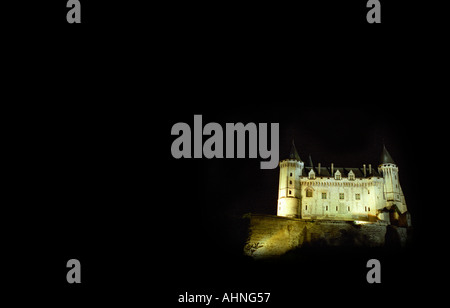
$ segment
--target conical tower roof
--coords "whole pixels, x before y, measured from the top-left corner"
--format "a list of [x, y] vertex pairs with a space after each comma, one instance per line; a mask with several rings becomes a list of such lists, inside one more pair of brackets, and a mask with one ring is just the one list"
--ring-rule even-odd
[[383, 164], [395, 164], [395, 163], [391, 156], [387, 150], [384, 144], [383, 145], [383, 150], [380, 159], [380, 165]]
[[299, 155], [295, 147], [294, 140], [292, 140], [292, 144], [289, 156], [289, 159], [294, 159], [299, 161], [302, 162], [302, 160], [301, 160]]
[[313, 162], [312, 159], [311, 154], [309, 154], [309, 167], [314, 168]]

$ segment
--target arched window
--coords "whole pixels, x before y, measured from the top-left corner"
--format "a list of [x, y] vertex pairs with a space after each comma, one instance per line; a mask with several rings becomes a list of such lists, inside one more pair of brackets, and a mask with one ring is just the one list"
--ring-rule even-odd
[[306, 197], [312, 197], [313, 195], [313, 190], [311, 188], [307, 188], [306, 191]]

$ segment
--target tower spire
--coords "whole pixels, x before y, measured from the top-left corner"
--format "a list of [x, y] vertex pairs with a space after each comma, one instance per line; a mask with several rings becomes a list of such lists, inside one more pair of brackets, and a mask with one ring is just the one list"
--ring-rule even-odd
[[380, 165], [385, 164], [395, 164], [395, 163], [391, 156], [387, 150], [383, 142], [383, 148], [380, 159]]
[[312, 159], [311, 154], [309, 154], [309, 163], [311, 168], [315, 168], [314, 167]]
[[302, 162], [302, 161], [297, 151], [294, 143], [294, 139], [292, 139], [292, 144], [289, 156], [290, 159], [294, 159], [299, 161]]

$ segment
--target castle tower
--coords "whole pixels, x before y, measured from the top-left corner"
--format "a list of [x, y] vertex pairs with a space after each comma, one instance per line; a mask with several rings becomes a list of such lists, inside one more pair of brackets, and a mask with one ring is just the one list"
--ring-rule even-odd
[[301, 197], [300, 180], [304, 166], [303, 160], [301, 160], [295, 147], [294, 141], [292, 141], [292, 145], [289, 157], [279, 163], [280, 169], [279, 186], [277, 216], [294, 217], [299, 217], [300, 209], [300, 201]]
[[384, 182], [384, 197], [386, 201], [386, 207], [390, 209], [395, 206], [398, 211], [402, 214], [407, 211], [405, 199], [400, 185], [399, 176], [399, 170], [397, 166], [389, 153], [383, 144], [383, 149], [380, 160], [380, 163], [378, 167], [379, 173], [383, 174]]

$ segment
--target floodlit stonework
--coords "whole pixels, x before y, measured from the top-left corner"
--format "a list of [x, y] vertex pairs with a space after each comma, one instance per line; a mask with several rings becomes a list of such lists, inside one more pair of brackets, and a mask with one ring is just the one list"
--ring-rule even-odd
[[305, 244], [335, 246], [343, 245], [377, 247], [393, 241], [404, 247], [411, 229], [411, 221], [399, 179], [399, 170], [386, 148], [383, 146], [380, 162], [376, 169], [370, 164], [359, 167], [342, 167], [314, 165], [310, 156], [307, 165], [301, 160], [293, 142], [292, 147], [288, 158], [280, 162], [280, 172], [277, 211], [277, 216], [265, 215], [253, 215], [247, 216], [250, 220], [249, 237], [244, 250], [246, 254], [255, 257], [261, 257], [279, 255]]

